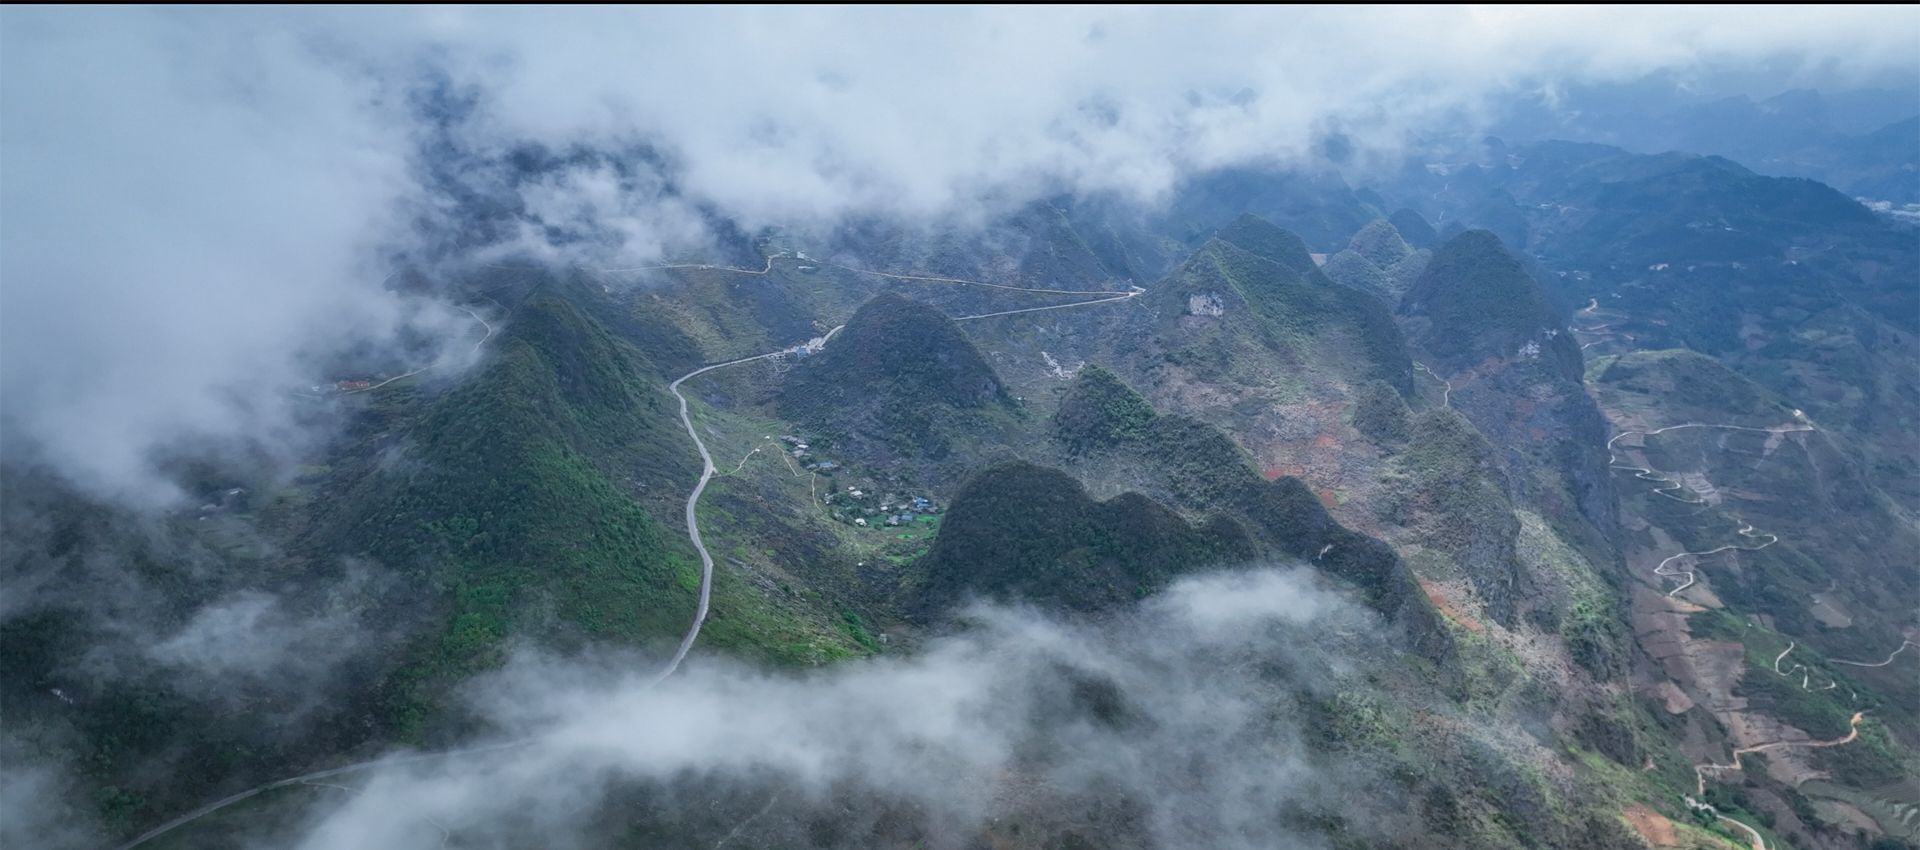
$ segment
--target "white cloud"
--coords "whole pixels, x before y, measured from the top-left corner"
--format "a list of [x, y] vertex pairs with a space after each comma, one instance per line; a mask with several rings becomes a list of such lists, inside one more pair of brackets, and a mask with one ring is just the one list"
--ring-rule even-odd
[[373, 248], [398, 234], [393, 203], [413, 191], [407, 171], [408, 128], [392, 118], [378, 82], [358, 73], [307, 35], [250, 14], [212, 19], [156, 10], [8, 10], [0, 22], [0, 373], [9, 458], [31, 450], [95, 492], [148, 504], [171, 497], [171, 485], [154, 471], [154, 450], [186, 440], [228, 440], [257, 447], [299, 445], [308, 432], [284, 392], [313, 383], [321, 356], [358, 345], [385, 343], [417, 318], [451, 327], [452, 319], [384, 292]]
[[[398, 211], [436, 209], [443, 228], [462, 224], [412, 167], [429, 128], [408, 99], [431, 80], [474, 100], [449, 137], [483, 161], [530, 142], [556, 152], [653, 150], [664, 168], [656, 182], [594, 164], [509, 187], [485, 166], [464, 174], [521, 207], [520, 247], [550, 248], [543, 226], [592, 230], [598, 259], [643, 260], [703, 235], [705, 210], [744, 224], [824, 228], [849, 215], [966, 223], [1053, 191], [1106, 192], [1153, 201], [1195, 171], [1226, 165], [1298, 162], [1319, 134], [1336, 127], [1367, 149], [1392, 148], [1413, 133], [1472, 119], [1490, 94], [1589, 80], [1785, 60], [1827, 77], [1914, 71], [1917, 15], [1911, 8], [1503, 8], [1165, 8], [720, 9], [491, 8], [238, 10], [9, 9], [0, 24], [0, 388], [11, 455], [30, 447], [97, 492], [157, 500], [169, 495], [150, 455], [183, 439], [210, 438], [296, 450], [313, 434], [274, 390], [308, 381], [327, 352], [393, 339], [416, 307], [382, 291], [377, 249], [413, 241]], [[427, 323], [454, 328], [463, 318], [430, 309]]]
[[[321, 681], [324, 674], [358, 648], [353, 612], [339, 606], [310, 617], [297, 616], [274, 596], [256, 591], [242, 591], [201, 608], [179, 630], [145, 647], [147, 657], [176, 671], [223, 682], [227, 687], [244, 687], [270, 679], [303, 685]], [[343, 583], [351, 588], [358, 580]]]
[[625, 11], [469, 10], [447, 43], [456, 68], [491, 92], [488, 132], [560, 145], [586, 140], [650, 141], [677, 157], [684, 192], [756, 224], [859, 212], [933, 216], [997, 197], [1013, 202], [1056, 188], [1155, 197], [1193, 169], [1296, 158], [1329, 123], [1385, 145], [1512, 85], [1562, 77], [1589, 79], [1783, 56], [1801, 56], [1810, 65], [1860, 69], [1913, 68], [1916, 15], [1908, 10], [1765, 9], [1742, 14], [1736, 23], [1719, 9], [1401, 8], [1389, 9], [822, 9]]
[[[275, 839], [306, 850], [437, 845], [444, 827], [466, 842], [511, 844], [523, 833], [550, 847], [597, 846], [591, 831], [607, 802], [636, 806], [634, 791], [665, 783], [714, 790], [690, 795], [709, 808], [716, 796], [759, 787], [779, 788], [789, 809], [751, 826], [742, 846], [806, 843], [805, 823], [821, 817], [857, 823], [869, 809], [901, 804], [937, 846], [967, 846], [967, 836], [1001, 816], [1109, 835], [1120, 811], [1135, 819], [1127, 834], [1144, 847], [1320, 847], [1322, 841], [1289, 820], [1289, 806], [1348, 813], [1361, 831], [1404, 828], [1384, 809], [1364, 818], [1365, 800], [1341, 797], [1368, 778], [1315, 760], [1307, 748], [1299, 695], [1362, 686], [1328, 663], [1344, 631], [1365, 644], [1378, 639], [1372, 618], [1317, 587], [1310, 572], [1267, 570], [1192, 578], [1134, 612], [1103, 623], [1067, 622], [1019, 609], [977, 607], [968, 630], [932, 641], [911, 657], [856, 662], [798, 675], [766, 673], [706, 660], [655, 686], [647, 669], [533, 658], [512, 666], [478, 690], [485, 713], [533, 742], [518, 748], [401, 767], [343, 781], [364, 790], [336, 804], [297, 840]], [[712, 836], [690, 816], [677, 815], [654, 827], [659, 841], [711, 842], [743, 819], [716, 818]], [[1235, 612], [1228, 629], [1213, 618], [1220, 611]], [[842, 837], [844, 846], [864, 846], [858, 834]], [[1103, 807], [1110, 820], [1091, 826]]]

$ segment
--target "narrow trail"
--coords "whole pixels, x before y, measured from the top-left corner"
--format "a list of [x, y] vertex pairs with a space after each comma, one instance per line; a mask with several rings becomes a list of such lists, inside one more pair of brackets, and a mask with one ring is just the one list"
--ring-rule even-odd
[[[698, 500], [717, 471], [709, 451], [695, 428], [690, 415], [688, 401], [679, 389], [686, 381], [715, 370], [788, 355], [803, 349], [818, 351], [846, 326], [842, 324], [807, 342], [770, 352], [717, 363], [696, 369], [670, 382], [669, 391], [679, 400], [679, 416], [688, 436], [693, 440], [702, 461], [702, 473], [684, 505], [689, 538], [703, 562], [696, 611], [674, 653], [648, 685], [657, 684], [675, 673], [694, 645], [710, 609], [713, 561], [701, 537], [697, 514]], [[114, 850], [133, 850], [163, 835], [267, 791], [379, 768], [518, 749], [538, 742], [533, 737], [442, 752], [383, 757], [281, 779], [241, 791], [181, 815], [117, 846]], [[973, 283], [996, 288], [1055, 294], [1109, 295], [1084, 301], [958, 317], [953, 321], [966, 321], [1130, 300], [1145, 292], [1137, 288], [1119, 295], [1101, 291], [1032, 290], [973, 281], [943, 280], [952, 283]], [[486, 333], [471, 351], [477, 353], [496, 329], [471, 309], [462, 307], [486, 328]], [[366, 392], [437, 366], [438, 362], [355, 392]], [[923, 279], [915, 276], [883, 275], [911, 280]]]
[[[1577, 334], [1596, 335], [1598, 338], [1582, 343], [1579, 348], [1584, 351], [1590, 347], [1614, 340], [1616, 336], [1631, 342], [1636, 340], [1635, 335], [1612, 331], [1613, 321], [1589, 327], [1569, 327]], [[1598, 305], [1597, 298], [1590, 298], [1588, 305], [1575, 313], [1575, 317], [1582, 317], [1586, 320], [1603, 319], [1599, 314], [1603, 308]], [[1607, 311], [1612, 312], [1624, 318], [1624, 314], [1619, 314], [1615, 311]]]
[[[1654, 493], [1684, 504], [1698, 505], [1705, 504], [1705, 500], [1674, 495], [1677, 491], [1691, 494], [1677, 479], [1649, 468], [1622, 463], [1615, 442], [1632, 434], [1648, 437], [1676, 430], [1702, 428], [1732, 430], [1771, 434], [1789, 433], [1815, 430], [1812, 426], [1803, 424], [1767, 428], [1699, 423], [1685, 423], [1647, 431], [1624, 431], [1609, 439], [1606, 445], [1609, 455], [1609, 469], [1634, 472], [1636, 478], [1657, 483]], [[1666, 594], [1671, 598], [1697, 582], [1696, 570], [1673, 567], [1674, 562], [1690, 557], [1698, 558], [1730, 551], [1758, 551], [1779, 542], [1779, 538], [1771, 533], [1757, 532], [1751, 524], [1742, 521], [1737, 534], [1755, 540], [1766, 539], [1757, 545], [1730, 544], [1703, 551], [1684, 551], [1665, 558], [1655, 567], [1654, 574], [1664, 578], [1685, 578], [1681, 584]]]
[[1832, 659], [1831, 663], [1870, 668], [1885, 667], [1892, 663], [1895, 658], [1909, 647], [1917, 645], [1912, 641], [1906, 640], [1883, 661], [1872, 663]]
[[150, 830], [119, 846], [114, 850], [130, 850], [223, 809], [268, 791], [294, 785], [309, 784], [314, 780], [356, 773], [376, 768], [397, 766], [457, 757], [504, 751], [527, 746], [536, 740], [530, 738], [520, 740], [449, 751], [385, 757], [309, 773], [279, 780], [239, 792], [189, 812]]
[[778, 803], [782, 796], [783, 791], [776, 791], [770, 796], [765, 805], [753, 815], [735, 825], [733, 829], [713, 845], [713, 850], [717, 850], [732, 841], [748, 826], [767, 814]]
[[1799, 748], [1813, 749], [1834, 747], [1851, 743], [1858, 738], [1858, 726], [1865, 715], [1866, 711], [1857, 711], [1850, 717], [1850, 732], [1843, 737], [1826, 741], [1778, 741], [1735, 749], [1730, 762], [1725, 764], [1715, 763], [1700, 764], [1695, 767], [1697, 779], [1696, 793], [1705, 794], [1705, 773], [1744, 769], [1740, 759], [1745, 755], [1784, 749]]
[[[819, 473], [813, 470], [803, 469], [795, 464], [793, 459], [782, 449], [774, 455], [781, 459], [794, 478], [807, 477], [809, 485], [809, 504], [821, 511], [823, 515], [831, 515], [826, 506], [819, 498], [817, 486]], [[769, 437], [745, 455], [732, 471], [715, 475], [720, 478], [732, 477], [738, 475], [752, 458], [768, 447], [778, 445]]]
[[1451, 383], [1439, 375], [1426, 365], [1415, 360], [1413, 364], [1416, 369], [1425, 373], [1440, 383], [1443, 387], [1443, 406], [1451, 408], [1450, 395], [1452, 388]]
[[1758, 831], [1744, 823], [1722, 814], [1711, 804], [1698, 798], [1705, 795], [1707, 773], [1743, 769], [1741, 758], [1745, 755], [1791, 748], [1825, 748], [1845, 745], [1857, 739], [1859, 733], [1858, 726], [1865, 715], [1865, 711], [1857, 711], [1850, 717], [1850, 732], [1844, 737], [1827, 741], [1780, 741], [1734, 749], [1730, 763], [1708, 763], [1695, 765], [1696, 779], [1696, 795], [1682, 795], [1686, 806], [1691, 810], [1709, 813], [1724, 822], [1737, 826], [1750, 837], [1753, 850], [1768, 850], [1768, 846]]
[[[715, 477], [730, 477], [738, 474], [752, 457], [758, 454], [767, 448], [778, 444], [770, 437], [758, 444], [744, 455], [734, 468], [724, 473], [720, 473]], [[791, 460], [782, 455], [782, 459], [787, 461], [791, 468]]]

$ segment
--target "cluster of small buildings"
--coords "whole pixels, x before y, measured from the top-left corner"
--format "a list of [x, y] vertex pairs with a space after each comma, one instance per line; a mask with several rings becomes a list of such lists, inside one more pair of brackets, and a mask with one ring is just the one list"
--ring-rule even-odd
[[881, 495], [858, 487], [852, 487], [844, 491], [829, 493], [824, 499], [831, 507], [832, 514], [836, 519], [860, 527], [886, 526], [897, 527], [911, 523], [922, 516], [937, 514], [939, 510], [931, 498], [924, 496], [908, 496], [904, 498], [894, 494]]
[[811, 448], [807, 442], [801, 438], [793, 435], [781, 435], [780, 440], [786, 445], [789, 455], [798, 460], [804, 460], [810, 456]]
[[859, 527], [899, 527], [938, 513], [940, 509], [930, 496], [882, 492], [879, 485], [870, 483], [842, 488], [832, 483], [832, 474], [846, 469], [841, 463], [819, 456], [814, 446], [800, 436], [788, 434], [778, 438], [787, 454], [808, 471], [828, 476], [825, 495], [820, 498], [831, 516], [838, 521]]

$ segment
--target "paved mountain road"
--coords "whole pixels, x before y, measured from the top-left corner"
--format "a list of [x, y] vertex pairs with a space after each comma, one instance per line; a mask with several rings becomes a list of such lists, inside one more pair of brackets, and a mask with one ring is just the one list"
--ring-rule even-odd
[[1917, 645], [1912, 641], [1907, 639], [1884, 660], [1876, 663], [1861, 662], [1832, 659], [1832, 663], [1871, 668], [1884, 667], [1892, 663], [1895, 658], [1909, 647]]
[[[830, 329], [826, 334], [805, 344], [701, 367], [673, 381], [668, 387], [679, 403], [679, 415], [686, 433], [694, 443], [702, 461], [702, 473], [686, 500], [684, 513], [689, 539], [703, 563], [696, 612], [676, 651], [653, 681], [657, 682], [672, 675], [692, 648], [709, 612], [714, 561], [705, 545], [699, 528], [697, 511], [699, 500], [717, 470], [707, 446], [692, 422], [687, 399], [680, 387], [690, 379], [720, 369], [783, 356], [801, 348], [822, 348], [844, 328], [844, 324]], [[1131, 300], [1138, 295], [1137, 291], [1114, 296], [1069, 303], [958, 317], [953, 321], [965, 321]]]

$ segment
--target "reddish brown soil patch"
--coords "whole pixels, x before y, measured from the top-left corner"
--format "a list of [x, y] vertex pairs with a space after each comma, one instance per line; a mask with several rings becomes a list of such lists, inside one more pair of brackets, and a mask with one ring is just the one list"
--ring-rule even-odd
[[1322, 433], [1315, 438], [1312, 446], [1316, 449], [1332, 449], [1338, 447], [1338, 442], [1335, 435], [1331, 433]]
[[1632, 827], [1649, 846], [1656, 848], [1672, 848], [1680, 846], [1678, 832], [1672, 821], [1643, 805], [1636, 805], [1624, 811], [1623, 815]]
[[1485, 627], [1449, 600], [1439, 586], [1426, 578], [1417, 578], [1419, 584], [1430, 600], [1445, 618], [1470, 631], [1477, 633], [1483, 632]]

